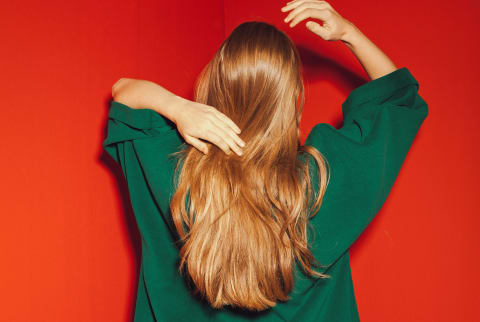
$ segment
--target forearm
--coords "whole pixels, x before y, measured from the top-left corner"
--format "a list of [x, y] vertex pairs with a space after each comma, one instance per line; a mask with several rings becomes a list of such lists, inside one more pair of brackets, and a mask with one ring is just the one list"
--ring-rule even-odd
[[396, 70], [397, 68], [390, 58], [384, 53], [367, 37], [352, 23], [351, 23], [341, 40], [350, 48], [361, 64], [371, 79], [372, 80], [378, 78]]
[[151, 109], [176, 123], [175, 116], [176, 116], [175, 112], [178, 110], [178, 106], [183, 103], [184, 99], [167, 90], [163, 87], [151, 81], [125, 78], [121, 78], [112, 88], [112, 98], [116, 101], [137, 109]]

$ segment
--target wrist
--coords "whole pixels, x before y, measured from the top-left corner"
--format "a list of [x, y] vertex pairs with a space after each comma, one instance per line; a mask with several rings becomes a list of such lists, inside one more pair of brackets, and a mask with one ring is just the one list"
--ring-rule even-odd
[[345, 43], [348, 47], [352, 48], [356, 43], [362, 36], [363, 35], [361, 31], [351, 22], [348, 21], [343, 34], [340, 39], [343, 43]]
[[186, 103], [188, 101], [187, 100], [179, 96], [172, 93], [165, 101], [162, 105], [162, 110], [160, 111], [156, 111], [166, 117], [174, 123], [177, 124], [178, 114], [182, 109], [182, 105]]

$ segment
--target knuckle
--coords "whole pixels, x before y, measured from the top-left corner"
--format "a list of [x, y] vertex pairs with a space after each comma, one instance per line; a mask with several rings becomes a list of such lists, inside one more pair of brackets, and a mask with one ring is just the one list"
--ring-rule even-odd
[[212, 128], [215, 122], [214, 123], [213, 117], [209, 117], [207, 120], [207, 126], [210, 128]]
[[209, 115], [208, 120], [210, 126], [214, 126], [212, 125], [216, 124], [217, 119], [215, 115], [214, 114], [210, 114], [212, 115]]
[[307, 3], [302, 3], [302, 4], [298, 6], [295, 10], [295, 14], [299, 14], [303, 13], [307, 10], [308, 10], [309, 7]]

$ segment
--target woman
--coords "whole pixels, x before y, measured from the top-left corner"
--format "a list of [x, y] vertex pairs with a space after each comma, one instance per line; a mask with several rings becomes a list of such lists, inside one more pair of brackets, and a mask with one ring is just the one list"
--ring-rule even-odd
[[397, 176], [414, 138], [428, 112], [427, 104], [418, 94], [418, 83], [407, 68], [399, 68], [353, 24], [342, 17], [326, 2], [297, 0], [289, 3], [280, 10], [289, 13], [285, 20], [292, 27], [309, 17], [323, 20], [323, 26], [313, 21], [306, 22], [307, 29], [326, 40], [340, 40], [350, 48], [372, 80], [352, 91], [342, 105], [344, 124], [339, 130], [325, 123], [318, 123], [309, 134], [304, 146], [299, 145], [299, 125], [304, 98], [300, 59], [294, 45], [286, 34], [267, 23], [249, 22], [239, 25], [225, 41], [198, 78], [194, 102], [184, 99], [149, 81], [122, 78], [114, 86], [105, 149], [121, 166], [129, 187], [131, 201], [142, 238], [142, 258], [134, 321], [234, 321], [254, 319], [261, 321], [359, 321], [349, 263], [349, 248], [381, 208]]

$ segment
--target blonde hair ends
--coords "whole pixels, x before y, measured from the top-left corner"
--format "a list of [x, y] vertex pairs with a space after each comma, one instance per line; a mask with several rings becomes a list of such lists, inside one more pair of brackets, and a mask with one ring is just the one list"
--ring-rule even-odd
[[[294, 286], [294, 269], [297, 261], [308, 276], [323, 278], [330, 276], [312, 270], [312, 266], [322, 267], [315, 259], [306, 240], [310, 214], [316, 214], [320, 207], [329, 179], [328, 163], [321, 153], [312, 146], [302, 146], [299, 142], [299, 126], [304, 100], [304, 91], [300, 58], [294, 44], [286, 34], [267, 23], [253, 21], [243, 23], [235, 28], [200, 74], [196, 83], [194, 100], [214, 107], [234, 121], [242, 130], [240, 136], [247, 144], [243, 149], [243, 155], [227, 154], [209, 142], [209, 154], [204, 154], [190, 145], [173, 154], [178, 158], [175, 183], [176, 191], [170, 203], [172, 218], [179, 236], [179, 271], [188, 275], [195, 288], [194, 292], [201, 295], [214, 309], [226, 305], [259, 312], [274, 306], [277, 301], [287, 301]], [[311, 187], [311, 174], [317, 172], [318, 188]], [[309, 154], [314, 162], [297, 157]], [[312, 163], [318, 170], [311, 169]]]

